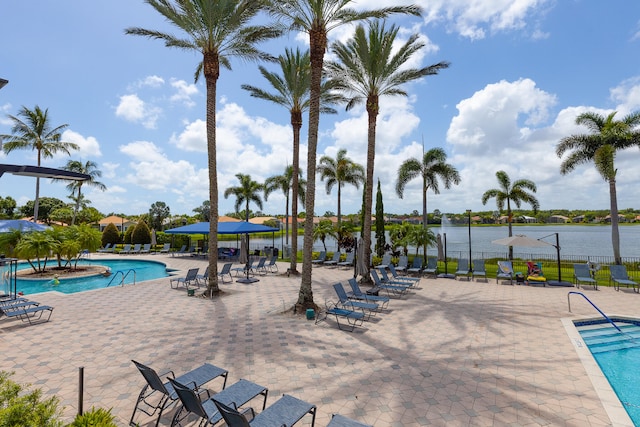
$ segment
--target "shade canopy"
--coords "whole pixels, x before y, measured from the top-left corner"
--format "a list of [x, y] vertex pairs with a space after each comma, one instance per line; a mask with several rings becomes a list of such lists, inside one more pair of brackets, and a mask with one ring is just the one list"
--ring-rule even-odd
[[509, 237], [492, 241], [492, 243], [505, 246], [526, 247], [543, 247], [554, 246], [546, 242], [528, 237], [524, 235], [517, 235]]
[[20, 230], [24, 232], [37, 231], [43, 231], [49, 228], [48, 226], [40, 224], [25, 220], [0, 220], [0, 233], [5, 233], [10, 232], [13, 230]]
[[[217, 234], [243, 234], [269, 232], [279, 231], [280, 229], [258, 224], [254, 224], [243, 221], [238, 222], [226, 222], [218, 223], [218, 230]], [[164, 232], [171, 234], [209, 234], [210, 222], [200, 222], [167, 230]]]
[[23, 165], [0, 164], [0, 177], [5, 173], [10, 173], [16, 175], [28, 176], [42, 178], [62, 179], [67, 180], [84, 181], [92, 178], [87, 174], [79, 173], [60, 169], [37, 166]]

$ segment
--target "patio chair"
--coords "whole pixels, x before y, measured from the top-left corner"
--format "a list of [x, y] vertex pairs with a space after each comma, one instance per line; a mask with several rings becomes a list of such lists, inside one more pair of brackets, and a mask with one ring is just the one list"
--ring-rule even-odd
[[481, 277], [483, 277], [487, 282], [487, 278], [485, 266], [485, 261], [480, 259], [480, 260], [477, 259], [472, 261], [473, 268], [472, 273], [472, 278]]
[[400, 297], [400, 298], [404, 295], [408, 293], [409, 286], [390, 285], [382, 282], [375, 269], [371, 269], [370, 273], [374, 281], [375, 287], [387, 291], [388, 295], [396, 295]]
[[355, 251], [351, 251], [346, 254], [346, 258], [345, 261], [339, 262], [337, 264], [338, 267], [343, 267], [348, 268], [353, 267], [355, 258]]
[[[12, 304], [5, 304], [0, 306], [0, 318], [5, 317], [8, 319], [13, 318], [17, 318], [32, 325], [38, 323], [49, 322], [54, 307], [39, 304], [39, 303], [32, 301], [22, 301], [20, 302], [16, 302]], [[47, 311], [48, 313], [46, 319], [42, 317]]]
[[[403, 255], [399, 257], [398, 264], [399, 265], [395, 266], [394, 265], [395, 271], [400, 272], [404, 272], [406, 275], [406, 271], [408, 267], [408, 257]], [[389, 267], [390, 268], [392, 267], [390, 266], [394, 266], [390, 262]], [[394, 276], [396, 275], [395, 273]]]
[[353, 300], [349, 299], [347, 294], [342, 284], [340, 283], [335, 283], [333, 286], [339, 301], [343, 308], [354, 310], [352, 309], [356, 308], [361, 309], [366, 311], [367, 316], [365, 320], [368, 320], [371, 316], [376, 314], [379, 310], [378, 304], [374, 303], [367, 302], [363, 302], [359, 300]]
[[[213, 426], [224, 419], [216, 406], [209, 390], [205, 389], [197, 391], [170, 378], [169, 381], [175, 390], [182, 406], [175, 414], [172, 421], [171, 426], [182, 426], [184, 421], [191, 423], [192, 414], [200, 417], [201, 421], [198, 426], [208, 425]], [[266, 406], [268, 388], [243, 379], [240, 380], [214, 395], [216, 400], [226, 405], [242, 406], [256, 397], [260, 395], [264, 396], [263, 411]]]
[[237, 277], [248, 274], [250, 275], [254, 273], [255, 269], [254, 270], [255, 258], [250, 258], [248, 263], [243, 265], [242, 267], [231, 268], [233, 269], [231, 270], [235, 272], [235, 276]]
[[498, 284], [500, 279], [505, 279], [509, 280], [510, 285], [513, 285], [513, 279], [514, 275], [512, 263], [511, 261], [497, 261], [498, 269], [496, 277], [496, 283]]
[[411, 281], [416, 282], [416, 285], [421, 279], [420, 275], [416, 277], [408, 276], [401, 276], [397, 273], [396, 269], [392, 264], [389, 265], [389, 270], [394, 280], [403, 281]]
[[332, 259], [324, 261], [323, 264], [323, 265], [332, 266], [337, 266], [338, 262], [340, 262], [341, 254], [341, 252], [339, 251], [335, 251], [337, 252], [334, 252]]
[[278, 269], [277, 262], [278, 257], [277, 255], [273, 255], [270, 259], [269, 263], [265, 265], [265, 267], [269, 272], [274, 273], [278, 273]]
[[385, 284], [402, 286], [415, 287], [419, 281], [413, 280], [414, 278], [405, 277], [396, 278], [390, 278], [385, 269], [381, 267], [378, 267], [378, 272], [379, 270], [381, 282]]
[[131, 244], [124, 244], [123, 249], [118, 252], [120, 254], [129, 254], [131, 251]]
[[316, 316], [315, 324], [325, 320], [330, 315], [336, 316], [336, 322], [340, 330], [345, 330], [340, 322], [340, 318], [347, 319], [347, 327], [351, 333], [353, 332], [356, 326], [362, 326], [365, 319], [365, 315], [364, 310], [355, 308], [351, 310], [340, 307], [335, 303], [331, 301], [325, 301], [325, 310], [320, 313]]
[[595, 290], [598, 290], [597, 283], [595, 279], [591, 277], [591, 272], [587, 264], [573, 264], [574, 272], [574, 282], [577, 288], [580, 288], [580, 284], [593, 286]]
[[260, 257], [257, 264], [253, 269], [253, 274], [255, 275], [256, 274], [265, 275], [267, 274], [266, 263], [267, 258], [265, 257]]
[[454, 274], [456, 279], [459, 276], [466, 276], [468, 280], [470, 280], [470, 276], [469, 265], [468, 260], [465, 258], [458, 258], [457, 270]]
[[170, 285], [172, 289], [175, 283], [176, 290], [181, 284], [188, 289], [189, 285], [193, 283], [194, 284], [199, 287], [199, 284], [197, 279], [199, 268], [193, 268], [188, 270], [186, 276], [177, 278], [170, 279]]
[[130, 251], [131, 254], [140, 254], [141, 250], [141, 244], [134, 244], [133, 248]]
[[412, 263], [411, 267], [407, 268], [407, 274], [413, 274], [420, 275], [422, 271], [423, 261], [423, 260], [422, 256], [415, 256], [412, 262]]
[[170, 243], [165, 243], [162, 248], [158, 251], [161, 254], [168, 254], [170, 250]]
[[96, 252], [103, 253], [108, 253], [113, 251], [112, 245], [111, 243], [107, 243], [103, 248], [97, 250]]
[[437, 272], [438, 268], [437, 259], [436, 257], [427, 257], [427, 264], [422, 271], [423, 274], [434, 275], [432, 276], [437, 276]]
[[373, 427], [372, 425], [366, 424], [360, 422], [338, 414], [333, 414], [331, 419], [327, 427]]
[[314, 264], [318, 265], [324, 263], [326, 260], [326, 251], [321, 251], [319, 254], [318, 258], [314, 260], [312, 260], [312, 264]]
[[140, 411], [151, 417], [158, 413], [157, 419], [155, 425], [158, 427], [163, 411], [178, 400], [178, 396], [173, 384], [169, 381], [163, 382], [162, 377], [167, 377], [187, 386], [197, 391], [201, 388], [200, 387], [218, 377], [224, 377], [224, 382], [222, 388], [224, 390], [226, 386], [228, 371], [213, 365], [206, 363], [199, 367], [178, 377], [171, 371], [159, 374], [153, 369], [132, 359], [133, 363], [144, 378], [146, 382], [138, 396], [129, 424], [131, 426], [135, 425], [134, 420], [137, 412]]
[[531, 261], [527, 261], [527, 275], [526, 280], [529, 285], [541, 284], [545, 287], [547, 281], [542, 271], [542, 267], [541, 263], [535, 263]]
[[381, 261], [380, 264], [373, 266], [376, 268], [388, 268], [389, 264], [391, 264], [391, 254], [387, 253], [386, 252], [383, 256]]
[[362, 292], [355, 278], [349, 278], [348, 282], [353, 292], [348, 293], [349, 298], [354, 299], [361, 300], [367, 302], [375, 303], [379, 304], [381, 309], [387, 308], [390, 300], [390, 298], [383, 296], [376, 295], [372, 295]]
[[182, 247], [177, 251], [175, 251], [171, 253], [172, 257], [173, 257], [180, 255], [184, 255], [182, 254], [186, 253], [186, 245], [182, 245]]
[[203, 274], [197, 274], [196, 276], [196, 280], [198, 283], [198, 285], [201, 280], [204, 284], [206, 286], [209, 280], [209, 265], [207, 265]]
[[230, 280], [228, 281], [232, 282], [233, 280], [231, 273], [231, 268], [233, 264], [231, 263], [225, 263], [222, 268], [218, 273], [218, 277], [220, 278], [221, 283], [225, 283], [225, 277], [227, 277], [228, 276]]
[[312, 414], [311, 427], [315, 426], [316, 406], [296, 398], [290, 395], [284, 394], [280, 399], [255, 416], [251, 421], [248, 421], [244, 414], [239, 412], [235, 404], [224, 404], [219, 400], [217, 394], [212, 398], [218, 410], [228, 427], [262, 427], [285, 426], [291, 426], [295, 424], [307, 414]]
[[610, 276], [609, 283], [614, 282], [614, 289], [618, 292], [621, 284], [627, 287], [632, 286], [633, 290], [637, 293], [640, 291], [637, 282], [630, 280], [625, 265], [610, 265], [609, 268], [610, 272]]
[[142, 248], [139, 252], [141, 254], [149, 254], [151, 249], [151, 244], [144, 244]]

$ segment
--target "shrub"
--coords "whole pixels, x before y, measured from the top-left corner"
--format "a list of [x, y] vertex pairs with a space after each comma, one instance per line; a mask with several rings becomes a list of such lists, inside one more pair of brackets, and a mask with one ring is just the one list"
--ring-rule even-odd
[[32, 391], [27, 390], [22, 386], [9, 379], [12, 374], [4, 371], [0, 371], [0, 426], [41, 427], [60, 427], [63, 425], [59, 418], [61, 414], [58, 406], [59, 400], [56, 396], [42, 400], [42, 393], [40, 389]]
[[101, 243], [103, 247], [109, 243], [114, 245], [121, 242], [121, 238], [120, 233], [116, 227], [113, 223], [109, 223], [103, 231], [101, 239]]
[[125, 244], [129, 244], [132, 243], [131, 239], [133, 238], [131, 237], [135, 227], [132, 225], [128, 227], [124, 234], [123, 240]]
[[133, 230], [131, 237], [131, 244], [146, 244], [151, 243], [151, 233], [145, 221], [139, 221]]
[[86, 412], [81, 415], [77, 415], [73, 422], [66, 427], [117, 427], [117, 425], [114, 421], [115, 417], [111, 413], [111, 409], [107, 410], [100, 408], [92, 407], [90, 411]]

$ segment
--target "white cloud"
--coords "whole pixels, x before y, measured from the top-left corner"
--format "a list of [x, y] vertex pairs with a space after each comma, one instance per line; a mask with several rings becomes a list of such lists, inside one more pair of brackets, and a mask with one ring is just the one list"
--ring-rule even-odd
[[165, 83], [164, 79], [160, 77], [155, 75], [145, 77], [143, 80], [140, 81], [138, 85], [142, 87], [143, 86], [155, 88], [161, 87]]
[[85, 137], [75, 131], [69, 130], [65, 130], [62, 135], [62, 140], [65, 141], [74, 143], [79, 146], [79, 150], [71, 153], [75, 156], [77, 155], [84, 158], [90, 158], [102, 156], [99, 143], [96, 138], [91, 136]]
[[630, 113], [636, 111], [640, 108], [640, 75], [626, 80], [616, 87], [612, 88], [610, 91], [611, 100], [617, 103], [616, 109], [620, 117]]
[[116, 172], [117, 168], [121, 165], [118, 163], [109, 162], [105, 162], [100, 165], [105, 178], [111, 179], [117, 177]]
[[121, 96], [120, 101], [116, 109], [116, 116], [120, 117], [130, 122], [137, 123], [141, 123], [145, 128], [153, 129], [156, 127], [156, 123], [162, 111], [161, 109], [147, 104], [135, 94]]
[[11, 126], [13, 122], [7, 117], [7, 114], [10, 114], [11, 108], [12, 110], [12, 106], [10, 103], [6, 103], [2, 105], [0, 105], [0, 125], [2, 125]]
[[199, 90], [195, 84], [189, 84], [183, 80], [171, 79], [171, 85], [177, 92], [170, 97], [171, 102], [179, 102], [183, 103], [186, 107], [192, 107], [196, 104], [192, 99], [192, 97], [198, 94]]
[[186, 151], [202, 152], [207, 153], [206, 130], [206, 121], [198, 119], [193, 122], [187, 124], [182, 132], [178, 135], [173, 134], [171, 137], [170, 142], [179, 148]]

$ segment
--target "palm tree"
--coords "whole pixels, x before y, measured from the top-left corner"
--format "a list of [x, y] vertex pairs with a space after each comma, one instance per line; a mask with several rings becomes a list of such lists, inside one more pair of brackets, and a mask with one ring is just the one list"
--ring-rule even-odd
[[[377, 118], [379, 111], [379, 98], [383, 96], [408, 95], [401, 87], [405, 84], [429, 75], [433, 75], [448, 67], [450, 63], [442, 62], [418, 69], [404, 67], [408, 60], [417, 52], [425, 46], [417, 34], [412, 35], [402, 46], [396, 47], [394, 43], [399, 29], [394, 25], [387, 31], [384, 22], [375, 21], [369, 24], [368, 35], [362, 25], [357, 26], [354, 37], [345, 44], [337, 42], [332, 45], [332, 50], [340, 62], [328, 63], [327, 71], [330, 78], [336, 80], [336, 84], [344, 90], [349, 99], [347, 110], [365, 102], [368, 115], [368, 142], [364, 220], [362, 231], [365, 251], [365, 259], [369, 259], [371, 248], [371, 218]], [[364, 274], [364, 280], [370, 280], [368, 274]]]
[[452, 184], [460, 184], [460, 176], [458, 170], [453, 166], [446, 162], [447, 156], [445, 152], [442, 148], [432, 148], [423, 154], [422, 162], [415, 158], [411, 158], [404, 161], [398, 169], [398, 179], [396, 185], [396, 192], [401, 199], [403, 198], [404, 189], [409, 181], [419, 176], [422, 176], [422, 199], [423, 227], [427, 227], [428, 223], [427, 210], [427, 192], [431, 188], [435, 194], [440, 194], [439, 183], [439, 179], [442, 180], [446, 189], [450, 188]]
[[[250, 21], [264, 8], [263, 2], [252, 0], [234, 0], [220, 1], [198, 0], [176, 0], [174, 5], [171, 0], [144, 0], [150, 5], [170, 23], [186, 34], [184, 38], [163, 32], [135, 27], [126, 29], [124, 33], [156, 39], [164, 40], [166, 46], [201, 53], [203, 58], [196, 68], [195, 77], [196, 82], [202, 72], [206, 86], [206, 116], [209, 180], [210, 219], [209, 250], [213, 253], [217, 253], [218, 201], [216, 130], [216, 91], [221, 66], [230, 69], [230, 57], [236, 57], [246, 61], [271, 59], [271, 57], [256, 48], [256, 44], [280, 35], [281, 31], [274, 27], [248, 25]], [[217, 258], [210, 256], [208, 290], [211, 294], [218, 291]]]
[[[349, 7], [353, 0], [273, 0], [268, 2], [269, 11], [281, 22], [286, 22], [291, 30], [306, 32], [309, 36], [311, 70], [309, 112], [307, 170], [307, 185], [305, 209], [309, 219], [313, 218], [315, 207], [315, 183], [320, 107], [321, 86], [324, 64], [324, 56], [327, 49], [328, 32], [341, 26], [372, 18], [384, 18], [395, 13], [410, 14], [420, 17], [421, 9], [417, 6], [396, 6], [372, 10], [359, 11]], [[315, 308], [312, 290], [312, 258], [313, 236], [313, 220], [305, 221], [303, 249], [303, 269], [300, 289], [297, 303], [304, 308]]]
[[341, 223], [341, 191], [345, 184], [350, 184], [359, 189], [360, 184], [364, 184], [365, 180], [365, 170], [363, 166], [355, 162], [346, 156], [348, 150], [340, 148], [335, 159], [327, 155], [321, 157], [317, 170], [320, 175], [320, 180], [325, 182], [327, 194], [330, 194], [333, 187], [337, 185], [338, 196], [337, 215], [338, 227]]
[[[294, 180], [294, 167], [290, 165], [285, 168], [284, 174], [270, 177], [265, 180], [264, 189], [265, 202], [273, 191], [280, 190], [285, 194], [286, 203], [285, 212], [286, 244], [289, 245], [289, 209], [290, 195], [293, 185], [298, 184], [298, 191], [294, 192], [298, 197], [300, 201], [304, 204], [305, 196], [305, 190], [306, 180], [302, 179], [300, 170], [298, 170], [299, 178]], [[295, 224], [294, 229], [294, 239], [292, 243], [296, 241], [295, 248], [295, 253], [292, 248], [292, 254], [297, 254], [297, 203], [292, 203], [292, 207], [296, 204], [296, 216], [292, 215]], [[297, 263], [294, 259], [298, 257], [292, 256], [290, 273], [294, 271]]]
[[[104, 192], [107, 188], [103, 183], [96, 180], [102, 176], [102, 172], [97, 167], [97, 163], [90, 161], [83, 163], [76, 160], [69, 160], [63, 169], [68, 171], [80, 173], [88, 175], [90, 178], [85, 181], [71, 181], [66, 187], [71, 193], [71, 197], [75, 204], [71, 224], [69, 225], [74, 225], [81, 203], [88, 203], [81, 191], [82, 186], [85, 184], [97, 188]], [[54, 181], [63, 181], [63, 179], [54, 179]]]
[[618, 215], [616, 181], [617, 170], [614, 165], [615, 156], [616, 152], [640, 143], [640, 130], [636, 129], [640, 122], [640, 112], [631, 113], [620, 120], [615, 120], [616, 111], [611, 113], [606, 117], [592, 112], [586, 112], [576, 117], [576, 124], [585, 126], [590, 130], [589, 134], [572, 135], [561, 140], [556, 147], [556, 153], [560, 158], [567, 152], [571, 152], [563, 161], [559, 171], [564, 175], [572, 171], [578, 166], [586, 163], [593, 162], [597, 170], [605, 181], [609, 183], [612, 242], [615, 264], [621, 264], [620, 244], [618, 224]]
[[[12, 135], [0, 135], [0, 139], [6, 139], [3, 148], [6, 153], [19, 149], [29, 149], [37, 151], [37, 166], [41, 166], [41, 159], [52, 158], [57, 152], [63, 152], [70, 156], [70, 150], [75, 150], [80, 149], [78, 145], [74, 143], [61, 141], [62, 133], [69, 125], [65, 124], [52, 128], [48, 112], [48, 109], [43, 110], [37, 105], [31, 110], [23, 106], [19, 111], [17, 116], [8, 115], [8, 118], [13, 122], [12, 131]], [[33, 221], [37, 222], [38, 218], [40, 183], [40, 178], [36, 176], [36, 190], [34, 206]]]
[[[300, 132], [302, 125], [302, 114], [309, 109], [310, 97], [310, 56], [308, 50], [303, 53], [298, 49], [294, 52], [286, 48], [285, 53], [278, 58], [282, 74], [272, 73], [260, 65], [259, 69], [264, 78], [271, 84], [275, 92], [268, 92], [262, 89], [249, 85], [242, 85], [242, 88], [250, 92], [251, 96], [272, 102], [288, 109], [293, 132], [293, 154], [292, 173], [293, 181], [290, 187], [292, 191], [292, 200], [300, 199], [304, 205], [304, 198], [298, 195], [301, 185], [298, 181], [301, 175], [299, 166]], [[338, 112], [329, 106], [341, 101], [342, 97], [330, 91], [331, 87], [331, 82], [324, 82], [321, 87], [320, 106], [320, 112], [334, 114]], [[298, 230], [297, 226], [293, 228], [292, 239], [292, 253], [297, 255], [297, 236]], [[290, 273], [297, 274], [297, 256], [291, 256]], [[298, 203], [292, 203], [292, 217], [298, 219]], [[288, 222], [287, 224], [287, 245], [288, 243]]]
[[330, 220], [320, 220], [318, 224], [314, 228], [313, 236], [314, 240], [320, 240], [322, 241], [325, 252], [327, 251], [326, 242], [326, 237], [332, 237], [336, 239], [338, 238], [338, 234], [335, 228]]
[[225, 190], [224, 195], [225, 199], [232, 195], [236, 196], [235, 208], [236, 212], [239, 212], [241, 205], [245, 202], [245, 220], [249, 222], [249, 203], [253, 202], [258, 205], [259, 209], [263, 209], [262, 200], [259, 194], [264, 191], [264, 185], [252, 180], [250, 175], [238, 173], [236, 176], [240, 182], [240, 185], [236, 187], [230, 187]]
[[[487, 190], [482, 197], [482, 202], [484, 206], [490, 198], [495, 198], [498, 210], [503, 211], [506, 203], [507, 214], [508, 218], [508, 236], [512, 237], [512, 222], [513, 216], [511, 208], [511, 202], [520, 209], [522, 202], [530, 204], [535, 212], [539, 209], [539, 203], [535, 196], [526, 191], [528, 190], [534, 193], [537, 191], [536, 185], [533, 181], [526, 179], [515, 180], [512, 184], [508, 174], [504, 171], [498, 171], [496, 174], [500, 188]], [[509, 259], [513, 259], [513, 247], [509, 246]]]

